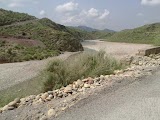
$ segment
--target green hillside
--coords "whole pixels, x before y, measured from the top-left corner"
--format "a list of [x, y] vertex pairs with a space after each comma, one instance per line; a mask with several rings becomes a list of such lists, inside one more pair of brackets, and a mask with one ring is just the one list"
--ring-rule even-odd
[[128, 30], [124, 30], [116, 33], [112, 36], [108, 38], [107, 37], [107, 41], [118, 42], [136, 43], [149, 44], [160, 45], [160, 23], [157, 23], [153, 24], [147, 25], [133, 29]]
[[12, 24], [12, 23], [24, 21], [36, 19], [36, 17], [28, 15], [29, 14], [15, 12], [11, 11], [3, 10], [5, 9], [0, 9], [0, 26]]
[[[36, 59], [43, 59], [54, 55], [55, 53], [56, 55], [61, 51], [69, 51], [73, 52], [77, 51], [81, 51], [84, 49], [83, 48], [80, 41], [91, 37], [90, 35], [84, 32], [77, 30], [72, 29], [56, 23], [46, 18], [40, 19], [38, 19], [32, 16], [30, 16], [26, 14], [9, 11], [4, 10], [0, 8], [0, 40], [2, 44], [6, 39], [8, 40], [5, 45], [0, 46], [0, 62], [3, 57], [3, 61], [11, 62], [18, 61], [22, 61]], [[44, 44], [43, 46], [45, 47], [37, 46], [25, 46], [21, 44], [18, 44], [23, 41], [22, 40], [27, 43], [29, 40], [36, 41], [40, 41]], [[15, 40], [19, 42], [13, 44], [12, 39], [17, 39]], [[14, 55], [9, 54], [5, 51], [9, 51], [9, 53], [14, 53]], [[33, 53], [35, 52], [34, 51], [40, 51], [38, 52]], [[27, 56], [25, 60], [24, 56]], [[3, 20], [2, 18], [1, 16], [3, 16]], [[7, 57], [10, 56], [9, 58]], [[39, 56], [38, 58], [36, 57]]]

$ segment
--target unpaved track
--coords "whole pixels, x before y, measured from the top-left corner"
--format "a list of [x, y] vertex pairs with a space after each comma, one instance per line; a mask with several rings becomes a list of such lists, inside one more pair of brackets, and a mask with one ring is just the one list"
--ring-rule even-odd
[[118, 85], [122, 85], [118, 89], [114, 87], [110, 89], [105, 89], [100, 93], [83, 100], [75, 105], [75, 106], [71, 108], [54, 120], [160, 120], [160, 68], [157, 72], [147, 78], [144, 78], [136, 81], [131, 84], [127, 85], [129, 84], [124, 85], [126, 81], [124, 81]]
[[134, 55], [139, 52], [137, 51], [140, 49], [145, 49], [153, 47], [152, 45], [142, 44], [137, 44], [125, 43], [109, 42], [102, 41], [98, 40], [86, 40], [86, 41], [82, 43], [84, 48], [87, 48], [92, 49], [97, 51], [102, 50], [111, 55], [119, 59], [120, 58], [122, 58], [128, 55]]
[[[47, 64], [50, 60], [58, 58], [63, 59], [67, 58], [71, 55], [76, 54], [74, 53], [67, 52], [67, 53], [61, 55], [57, 57], [50, 58], [45, 60], [38, 61], [30, 61], [26, 62], [14, 63], [0, 64], [0, 90], [10, 87], [26, 80], [29, 80], [37, 76], [40, 71], [44, 69]], [[97, 40], [89, 40], [82, 43], [85, 48], [87, 48], [95, 50], [105, 50], [108, 54], [112, 55], [117, 58], [121, 58], [128, 55], [132, 55], [136, 53], [137, 53], [138, 49], [150, 48], [151, 46], [152, 45], [138, 44], [131, 44], [121, 43], [105, 42]]]
[[39, 61], [38, 60], [34, 61], [20, 62], [16, 63], [12, 63], [0, 64], [0, 90], [10, 87], [24, 81], [29, 80], [37, 76], [41, 70], [43, 70], [45, 67], [49, 62], [50, 61], [54, 59], [65, 59], [72, 55], [76, 54], [77, 53], [65, 52], [67, 53], [62, 54], [59, 56], [54, 57]]

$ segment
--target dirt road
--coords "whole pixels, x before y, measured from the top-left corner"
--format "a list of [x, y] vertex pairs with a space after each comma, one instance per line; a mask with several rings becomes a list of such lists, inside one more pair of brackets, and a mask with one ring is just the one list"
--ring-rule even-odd
[[[61, 55], [57, 57], [49, 58], [45, 60], [37, 61], [30, 61], [26, 62], [14, 63], [0, 64], [0, 90], [4, 89], [24, 81], [27, 80], [31, 79], [37, 75], [42, 70], [43, 70], [49, 61], [58, 58], [63, 59], [67, 58], [71, 55], [76, 54], [74, 53], [67, 52], [67, 53]], [[131, 55], [137, 53], [138, 49], [142, 49], [151, 47], [151, 45], [139, 44], [133, 44], [119, 43], [105, 42], [97, 40], [90, 41], [88, 40], [82, 43], [85, 48], [87, 48], [95, 50], [105, 50], [108, 54], [112, 55], [117, 58], [121, 58], [127, 55]]]
[[105, 52], [119, 59], [120, 58], [124, 57], [128, 55], [134, 55], [139, 52], [137, 51], [140, 49], [144, 49], [153, 47], [152, 45], [142, 44], [137, 44], [125, 43], [109, 42], [102, 41], [98, 40], [86, 40], [86, 41], [82, 43], [84, 48], [92, 49], [98, 51], [100, 50], [107, 51]]
[[49, 62], [50, 61], [54, 59], [65, 59], [74, 54], [76, 53], [66, 52], [65, 54], [61, 54], [61, 55], [56, 57], [50, 58], [44, 60], [38, 61], [39, 60], [34, 61], [20, 62], [16, 63], [12, 63], [0, 64], [0, 90], [7, 88], [19, 83], [20, 82], [22, 82], [26, 80], [29, 80], [37, 76], [41, 70], [43, 70], [45, 67]]

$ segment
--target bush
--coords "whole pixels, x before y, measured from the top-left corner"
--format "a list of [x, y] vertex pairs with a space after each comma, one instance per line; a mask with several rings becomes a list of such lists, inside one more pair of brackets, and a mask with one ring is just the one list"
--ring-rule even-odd
[[119, 69], [120, 69], [124, 66], [122, 64], [117, 61], [113, 58], [108, 57], [105, 53], [101, 51], [101, 52], [90, 54], [84, 53], [75, 57], [73, 57], [64, 61], [58, 60], [51, 62], [45, 71], [46, 76], [44, 77], [46, 80], [46, 82], [44, 84], [44, 91], [52, 90], [53, 89], [57, 89], [63, 86], [66, 86], [76, 80], [84, 78], [89, 76], [92, 77], [96, 77], [102, 75], [112, 74], [114, 70]]

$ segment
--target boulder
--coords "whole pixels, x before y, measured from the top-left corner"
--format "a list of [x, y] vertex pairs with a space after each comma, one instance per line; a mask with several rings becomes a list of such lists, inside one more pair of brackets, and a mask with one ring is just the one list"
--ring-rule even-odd
[[90, 88], [90, 85], [85, 83], [84, 86], [84, 88]]

